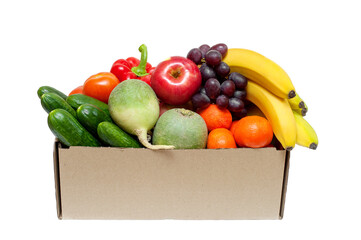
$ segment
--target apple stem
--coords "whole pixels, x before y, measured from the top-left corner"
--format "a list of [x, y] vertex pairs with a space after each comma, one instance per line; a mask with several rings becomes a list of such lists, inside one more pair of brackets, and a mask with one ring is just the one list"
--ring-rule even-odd
[[131, 71], [136, 74], [136, 75], [141, 77], [144, 76], [149, 75], [146, 70], [147, 58], [148, 53], [147, 52], [147, 48], [145, 44], [142, 44], [139, 48], [138, 50], [141, 52], [141, 57], [140, 62], [138, 66], [132, 68]]
[[176, 71], [172, 71], [171, 74], [174, 78], [178, 78], [181, 74], [182, 73], [178, 70], [174, 70]]

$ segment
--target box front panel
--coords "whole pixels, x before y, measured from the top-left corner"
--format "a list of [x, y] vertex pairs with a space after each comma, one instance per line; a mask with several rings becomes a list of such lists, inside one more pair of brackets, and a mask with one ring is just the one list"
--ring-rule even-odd
[[146, 149], [133, 149], [77, 147], [59, 149], [59, 165], [62, 213], [63, 219], [279, 219], [285, 164], [285, 151], [278, 151], [272, 148], [256, 149], [190, 150], [171, 150], [153, 151]]

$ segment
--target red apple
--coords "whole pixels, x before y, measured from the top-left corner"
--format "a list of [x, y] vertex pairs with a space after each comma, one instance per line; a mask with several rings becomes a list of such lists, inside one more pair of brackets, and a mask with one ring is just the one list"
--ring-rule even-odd
[[198, 90], [202, 82], [202, 78], [199, 69], [196, 64], [187, 58], [178, 56], [174, 56], [169, 59], [162, 62], [157, 66], [153, 73], [151, 77], [151, 86], [157, 95], [160, 100], [168, 104], [173, 105], [181, 105], [187, 103], [191, 98]]

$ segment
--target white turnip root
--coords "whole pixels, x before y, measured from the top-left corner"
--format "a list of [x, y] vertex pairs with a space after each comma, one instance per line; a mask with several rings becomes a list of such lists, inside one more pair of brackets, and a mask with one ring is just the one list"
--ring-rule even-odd
[[140, 80], [132, 79], [124, 81], [117, 85], [110, 94], [108, 102], [110, 115], [115, 123], [126, 132], [137, 136], [142, 145], [150, 149], [173, 149], [175, 146], [165, 145], [153, 145], [148, 142], [147, 137], [147, 132], [153, 128], [157, 121], [159, 116], [159, 103], [156, 94], [148, 84]]

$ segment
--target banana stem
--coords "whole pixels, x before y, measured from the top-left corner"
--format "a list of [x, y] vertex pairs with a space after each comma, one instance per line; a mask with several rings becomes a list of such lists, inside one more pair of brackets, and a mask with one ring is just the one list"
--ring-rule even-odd
[[296, 92], [293, 90], [291, 90], [288, 94], [288, 98], [290, 99], [295, 97], [296, 96]]
[[317, 146], [317, 144], [315, 143], [311, 143], [309, 147], [310, 149], [315, 150], [316, 150]]
[[298, 107], [301, 108], [305, 108], [305, 106], [304, 101], [300, 101]]

